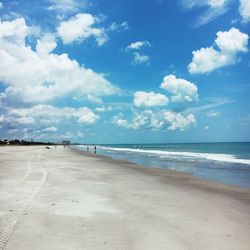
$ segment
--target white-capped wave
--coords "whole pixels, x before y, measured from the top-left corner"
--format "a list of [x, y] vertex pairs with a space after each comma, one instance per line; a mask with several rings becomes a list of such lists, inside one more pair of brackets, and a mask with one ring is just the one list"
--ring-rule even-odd
[[159, 156], [161, 158], [173, 159], [180, 158], [188, 158], [190, 159], [195, 158], [195, 159], [216, 161], [232, 163], [245, 164], [250, 165], [250, 160], [248, 159], [241, 159], [237, 158], [233, 155], [229, 154], [206, 153], [190, 152], [177, 152], [158, 150], [135, 149], [127, 148], [122, 148], [104, 147], [99, 146], [98, 148], [105, 150], [115, 151], [124, 152], [137, 153], [142, 154]]

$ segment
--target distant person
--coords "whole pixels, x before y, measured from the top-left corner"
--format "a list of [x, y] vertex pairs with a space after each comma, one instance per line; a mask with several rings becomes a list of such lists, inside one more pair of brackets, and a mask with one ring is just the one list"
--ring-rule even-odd
[[96, 149], [97, 149], [95, 145], [94, 147], [94, 152], [96, 155]]
[[89, 147], [87, 145], [87, 152], [89, 152]]

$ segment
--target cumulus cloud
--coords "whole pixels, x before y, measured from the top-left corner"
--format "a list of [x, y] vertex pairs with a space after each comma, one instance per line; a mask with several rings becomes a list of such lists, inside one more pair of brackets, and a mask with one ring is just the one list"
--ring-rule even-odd
[[152, 91], [148, 92], [138, 91], [134, 93], [134, 97], [133, 101], [135, 106], [138, 107], [145, 107], [162, 106], [167, 105], [168, 101], [168, 98], [165, 96], [161, 94], [157, 93], [155, 93]]
[[32, 134], [33, 138], [35, 135], [36, 139], [38, 136], [40, 139], [49, 135], [50, 136], [56, 132], [57, 132], [57, 128], [53, 126], [51, 127], [47, 127], [40, 129], [30, 129], [24, 128], [22, 131], [24, 135], [25, 133], [25, 137], [31, 136]]
[[228, 31], [223, 32], [221, 31], [217, 32], [217, 38], [215, 41], [216, 45], [218, 46], [221, 51], [228, 52], [236, 53], [239, 52], [247, 52], [248, 38], [250, 37], [246, 34], [241, 32], [237, 29], [236, 28], [232, 28]]
[[49, 33], [46, 33], [42, 38], [37, 40], [36, 48], [36, 52], [40, 55], [47, 55], [53, 51], [57, 46], [57, 44], [53, 35]]
[[69, 58], [67, 54], [63, 54], [59, 55], [52, 52], [56, 45], [52, 35], [47, 34], [37, 41], [36, 52], [27, 43], [27, 38], [30, 34], [30, 28], [22, 17], [16, 20], [10, 21], [0, 22], [0, 81], [6, 84], [7, 88], [0, 96], [2, 103], [5, 99], [16, 100], [20, 100], [24, 102], [43, 102], [70, 95], [75, 95], [85, 97], [89, 94], [95, 96], [100, 96], [114, 94], [118, 92], [118, 88], [115, 87], [101, 75], [90, 69], [85, 68], [76, 61]]
[[158, 120], [157, 115], [151, 110], [146, 110], [140, 113], [135, 113], [131, 125], [130, 123], [130, 128], [135, 129], [139, 129], [145, 127], [143, 128], [157, 129], [161, 128], [163, 126], [163, 122]]
[[134, 42], [127, 46], [126, 51], [133, 50], [138, 50], [142, 48], [143, 47], [150, 47], [151, 45], [152, 44], [148, 41], [138, 41]]
[[163, 121], [159, 121], [156, 114], [153, 111], [149, 110], [145, 110], [139, 113], [137, 112], [134, 113], [133, 118], [130, 122], [126, 119], [124, 118], [124, 114], [122, 113], [117, 114], [119, 115], [114, 116], [112, 120], [112, 124], [113, 124], [120, 127], [137, 130], [138, 129], [144, 128], [148, 128], [153, 130], [162, 128], [163, 124], [164, 124]]
[[[73, 139], [78, 140], [82, 138], [78, 133], [79, 131], [75, 134], [71, 132], [65, 132], [61, 133], [57, 131], [50, 131], [50, 128], [39, 129], [30, 129], [24, 128], [21, 132], [19, 136], [25, 140], [31, 140], [29, 139], [35, 140], [39, 140], [54, 141], [59, 142], [57, 141], [68, 139], [66, 140], [71, 140]], [[21, 135], [22, 133], [22, 137]]]
[[[137, 51], [143, 48], [144, 47], [151, 47], [151, 46], [150, 42], [146, 41], [136, 41], [127, 46], [125, 50], [127, 52]], [[133, 52], [133, 59], [132, 64], [136, 65], [139, 64], [149, 64], [150, 60], [150, 57], [147, 55], [137, 52]]]
[[175, 131], [177, 130], [182, 131], [186, 130], [196, 125], [196, 120], [194, 114], [186, 114], [178, 113], [171, 111], [165, 110], [158, 112], [154, 112], [151, 110], [145, 110], [141, 112], [134, 112], [131, 122], [124, 118], [124, 114], [120, 113], [119, 115], [113, 117], [112, 122], [115, 125], [126, 128], [131, 129], [143, 129], [143, 128], [155, 130], [164, 128], [168, 130]]
[[193, 56], [192, 61], [188, 66], [189, 73], [207, 73], [224, 66], [230, 65], [236, 63], [238, 58], [237, 57], [240, 52], [247, 52], [248, 38], [250, 37], [246, 34], [241, 32], [236, 28], [232, 28], [228, 31], [223, 32], [221, 31], [217, 32], [217, 37], [215, 43], [218, 49], [213, 47], [202, 48], [198, 50], [192, 52]]
[[168, 130], [172, 130], [173, 131], [178, 130], [183, 131], [191, 127], [196, 125], [196, 120], [194, 115], [193, 114], [189, 114], [185, 115], [180, 113], [178, 113], [171, 111], [163, 111], [162, 114], [164, 120], [169, 124], [167, 128]]
[[1, 127], [6, 127], [22, 125], [30, 125], [35, 123], [35, 122], [34, 118], [28, 115], [24, 117], [14, 117], [7, 115], [9, 114], [5, 114], [0, 116], [0, 121]]
[[242, 18], [243, 23], [248, 23], [250, 20], [250, 1], [248, 0], [240, 0], [240, 4], [239, 11]]
[[85, 40], [90, 37], [92, 37], [96, 39], [98, 45], [100, 46], [104, 44], [107, 40], [107, 36], [104, 30], [105, 29], [93, 27], [98, 21], [98, 19], [88, 13], [80, 13], [70, 18], [69, 20], [61, 22], [60, 26], [58, 27], [57, 32], [59, 36], [62, 40], [64, 44], [69, 44], [76, 41], [81, 42]]
[[103, 107], [98, 107], [94, 110], [97, 112], [113, 111], [111, 110], [113, 110], [112, 106], [105, 106], [107, 107], [101, 106]]
[[76, 122], [80, 124], [92, 124], [96, 122], [100, 117], [93, 112], [88, 108], [84, 107], [80, 108], [76, 108], [66, 107], [61, 108], [50, 105], [36, 105], [29, 108], [15, 108], [7, 109], [6, 113], [0, 117], [0, 123], [5, 127], [9, 127], [15, 125], [34, 125], [34, 127], [39, 126], [54, 125], [49, 127], [50, 129], [46, 131], [44, 129], [43, 132], [48, 132], [54, 130], [55, 132], [55, 125], [60, 123], [70, 121], [71, 123]]
[[162, 83], [161, 83], [160, 87], [168, 92], [171, 96], [171, 101], [174, 102], [192, 102], [197, 100], [198, 98], [198, 89], [195, 84], [184, 79], [178, 78], [177, 79], [175, 75], [170, 74], [170, 75], [165, 76]]
[[164, 109], [159, 112], [159, 109], [153, 110], [149, 109], [148, 108], [163, 106], [168, 104], [170, 98], [172, 102], [192, 102], [198, 100], [198, 89], [196, 85], [184, 79], [179, 79], [172, 75], [168, 75], [164, 77], [164, 78], [162, 83], [160, 87], [168, 92], [170, 97], [165, 96], [165, 95], [151, 91], [150, 92], [138, 91], [135, 92], [133, 102], [135, 107], [139, 108], [142, 107], [147, 108], [146, 110], [140, 111], [133, 110], [132, 116], [130, 119], [126, 118], [124, 114], [120, 113], [112, 118], [112, 124], [120, 127], [137, 130], [138, 129], [149, 129], [154, 130], [163, 129], [173, 131], [183, 131], [193, 127], [196, 125], [196, 119], [194, 115], [186, 110], [184, 111], [176, 112], [169, 110]]
[[139, 52], [134, 52], [133, 56], [134, 54], [133, 64], [147, 64], [151, 61], [150, 60], [149, 56], [143, 54], [137, 53]]
[[33, 124], [34, 124], [35, 121], [34, 120], [32, 116], [25, 116], [27, 117], [23, 117], [11, 118], [9, 116], [9, 121], [12, 122], [17, 123], [22, 125]]
[[124, 118], [124, 114], [120, 113], [118, 115], [114, 116], [112, 120], [112, 124], [114, 124], [120, 127], [123, 127], [128, 128], [129, 126], [128, 121]]
[[80, 117], [77, 122], [83, 124], [92, 124], [96, 122], [100, 117], [87, 108], [85, 108], [79, 111], [84, 113], [80, 115]]

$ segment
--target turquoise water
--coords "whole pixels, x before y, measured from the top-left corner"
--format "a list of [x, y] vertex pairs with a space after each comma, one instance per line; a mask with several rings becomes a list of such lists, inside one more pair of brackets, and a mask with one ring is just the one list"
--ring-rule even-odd
[[[196, 177], [242, 187], [246, 188], [250, 188], [250, 143], [188, 143], [186, 144], [121, 144], [97, 145], [97, 154], [104, 155], [119, 159], [126, 159], [132, 162], [143, 165], [146, 167], [161, 168], [190, 173]], [[79, 146], [79, 148], [86, 151], [86, 145]], [[90, 152], [93, 150], [90, 146]]]

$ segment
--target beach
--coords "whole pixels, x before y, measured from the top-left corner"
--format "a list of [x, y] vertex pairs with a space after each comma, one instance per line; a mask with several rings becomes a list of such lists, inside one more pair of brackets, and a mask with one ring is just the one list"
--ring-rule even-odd
[[0, 249], [17, 250], [96, 249], [128, 250], [205, 249], [249, 249], [250, 243], [250, 190], [195, 178], [188, 174], [168, 170], [148, 168], [126, 161], [82, 152], [70, 147], [52, 146], [48, 150], [43, 146], [1, 146], [0, 151]]

